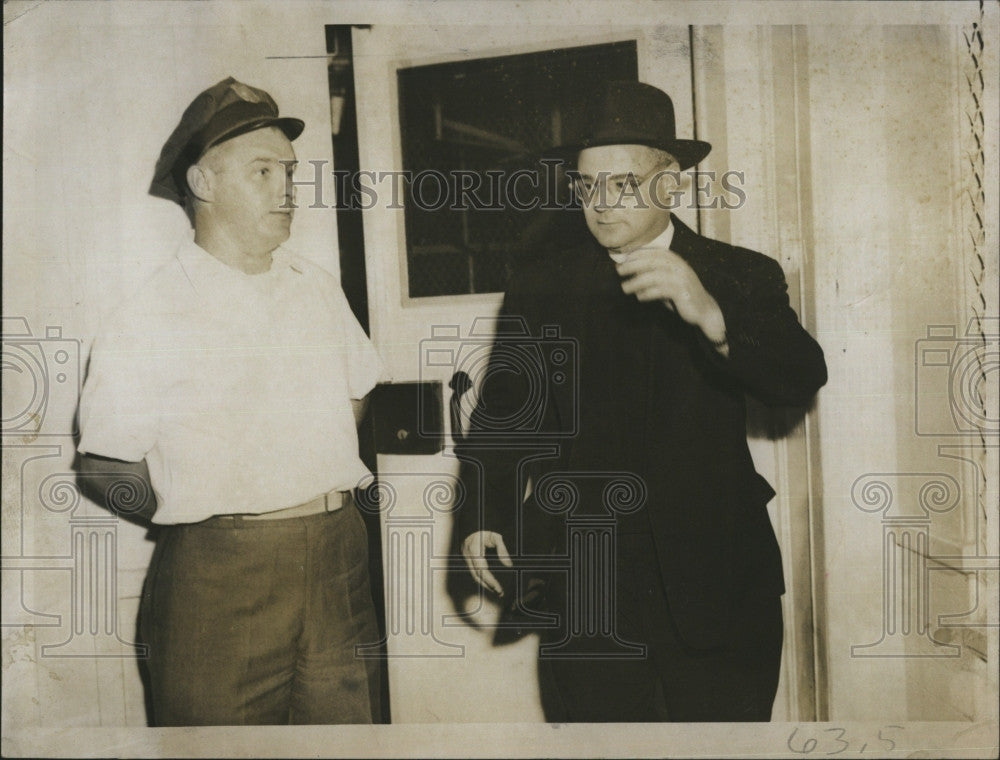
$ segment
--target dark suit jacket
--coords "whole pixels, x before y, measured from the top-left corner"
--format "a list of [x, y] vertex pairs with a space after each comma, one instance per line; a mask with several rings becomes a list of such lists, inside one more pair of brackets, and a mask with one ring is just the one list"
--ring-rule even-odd
[[[529, 499], [522, 505], [526, 483], [566, 469], [579, 417], [578, 383], [552, 380], [567, 367], [553, 347], [561, 342], [590, 361], [615, 362], [614, 354], [596, 358], [586, 353], [601, 325], [588, 318], [594, 299], [630, 298], [639, 316], [638, 326], [615, 340], [642, 347], [648, 372], [621, 390], [633, 412], [626, 424], [617, 414], [599, 419], [609, 436], [618, 425], [628, 424], [636, 442], [631, 470], [643, 479], [648, 490], [647, 507], [669, 605], [683, 639], [693, 646], [714, 646], [737, 634], [727, 622], [734, 604], [751, 592], [781, 594], [784, 590], [778, 546], [765, 507], [775, 492], [754, 469], [746, 442], [745, 392], [769, 405], [806, 406], [827, 378], [822, 349], [802, 327], [789, 304], [783, 271], [772, 258], [697, 235], [675, 217], [672, 249], [691, 266], [722, 309], [727, 328], [729, 357], [720, 356], [703, 335], [660, 304], [639, 304], [623, 293], [607, 252], [596, 246], [548, 256], [514, 272], [505, 300], [490, 364], [471, 423], [469, 444], [459, 448], [466, 496], [456, 523], [461, 538], [480, 528], [502, 533], [510, 551], [530, 564], [530, 557], [564, 553], [564, 525]], [[511, 357], [530, 357], [538, 366], [527, 372], [511, 367]]]

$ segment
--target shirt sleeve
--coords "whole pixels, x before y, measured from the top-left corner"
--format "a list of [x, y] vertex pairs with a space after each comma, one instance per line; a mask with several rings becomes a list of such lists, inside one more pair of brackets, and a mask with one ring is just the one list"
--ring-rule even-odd
[[150, 380], [148, 362], [150, 353], [132, 331], [116, 327], [109, 327], [100, 333], [94, 343], [80, 403], [80, 421], [81, 437], [77, 451], [132, 462], [141, 461], [155, 445], [159, 423], [159, 414]]
[[383, 366], [379, 355], [371, 341], [361, 327], [350, 308], [342, 291], [338, 288], [336, 296], [341, 324], [347, 348], [348, 378], [349, 394], [352, 399], [363, 399], [383, 377]]

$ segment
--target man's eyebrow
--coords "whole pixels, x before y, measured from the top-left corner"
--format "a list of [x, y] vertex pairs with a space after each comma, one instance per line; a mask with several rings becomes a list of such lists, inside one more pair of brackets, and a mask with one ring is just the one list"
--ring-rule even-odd
[[[630, 176], [639, 176], [641, 173], [635, 170], [628, 170], [628, 171], [610, 174], [607, 172], [598, 172], [598, 176], [610, 179], [618, 179]], [[594, 179], [594, 176], [586, 173], [577, 173], [577, 177], [584, 179]]]

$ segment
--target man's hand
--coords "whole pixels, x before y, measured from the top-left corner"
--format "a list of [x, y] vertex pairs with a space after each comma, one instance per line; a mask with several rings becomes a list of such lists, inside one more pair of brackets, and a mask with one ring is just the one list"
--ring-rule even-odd
[[354, 415], [356, 426], [360, 426], [366, 412], [370, 395], [370, 394], [361, 399], [351, 399], [352, 411]]
[[462, 553], [468, 567], [475, 580], [482, 586], [494, 592], [503, 597], [503, 591], [502, 587], [493, 574], [489, 571], [486, 556], [486, 549], [496, 549], [499, 561], [506, 567], [513, 567], [513, 562], [505, 545], [502, 536], [498, 533], [487, 531], [479, 531], [467, 536], [462, 545]]
[[661, 249], [639, 249], [629, 254], [623, 262], [616, 264], [616, 269], [622, 280], [622, 289], [627, 294], [634, 294], [640, 302], [660, 301], [673, 310], [686, 322], [702, 330], [709, 341], [716, 345], [720, 352], [729, 353], [725, 344], [726, 330], [724, 318], [717, 301], [704, 287], [696, 273], [684, 259], [672, 251]]

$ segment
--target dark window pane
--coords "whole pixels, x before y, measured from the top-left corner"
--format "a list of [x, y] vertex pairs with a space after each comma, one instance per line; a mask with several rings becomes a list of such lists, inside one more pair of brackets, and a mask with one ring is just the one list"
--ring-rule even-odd
[[[398, 71], [403, 168], [411, 179], [404, 203], [410, 298], [503, 291], [512, 260], [571, 244], [584, 229], [580, 213], [572, 205], [562, 170], [539, 163], [539, 157], [551, 146], [571, 142], [582, 125], [582, 107], [605, 80], [637, 78], [637, 54], [635, 41], [616, 43], [409, 68]], [[548, 210], [539, 206], [566, 207]]]

